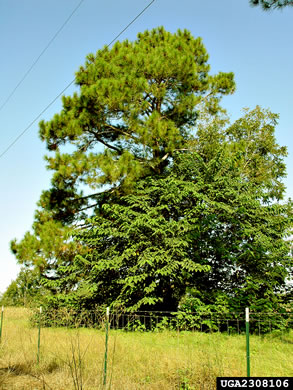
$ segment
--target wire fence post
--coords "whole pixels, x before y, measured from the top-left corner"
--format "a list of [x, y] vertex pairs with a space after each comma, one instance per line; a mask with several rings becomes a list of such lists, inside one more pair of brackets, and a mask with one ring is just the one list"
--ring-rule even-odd
[[0, 330], [0, 342], [1, 344], [2, 333], [3, 321], [4, 307], [5, 306], [2, 306], [1, 315]]
[[41, 306], [39, 310], [39, 314], [38, 331], [38, 340], [37, 357], [37, 364], [39, 364], [40, 356], [40, 341], [41, 325], [41, 320], [42, 308]]
[[106, 312], [106, 325], [105, 329], [106, 333], [105, 338], [105, 350], [104, 367], [104, 376], [103, 383], [104, 387], [106, 387], [107, 375], [107, 367], [108, 343], [109, 324], [109, 307], [107, 307]]
[[250, 353], [249, 336], [249, 308], [246, 308], [245, 310], [246, 328], [246, 353], [247, 371], [247, 377], [250, 377]]

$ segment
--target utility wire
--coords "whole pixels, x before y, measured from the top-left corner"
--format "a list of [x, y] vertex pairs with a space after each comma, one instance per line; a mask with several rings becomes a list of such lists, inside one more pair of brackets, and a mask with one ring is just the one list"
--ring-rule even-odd
[[49, 107], [53, 105], [58, 98], [74, 83], [74, 80], [69, 84], [52, 100], [42, 111], [24, 130], [13, 140], [5, 150], [1, 153], [0, 158], [6, 154], [10, 148], [14, 145], [37, 120], [46, 112]]
[[46, 46], [39, 55], [26, 72], [18, 83], [14, 88], [0, 107], [0, 112], [5, 106], [14, 94], [19, 87], [23, 82], [40, 59], [60, 33], [72, 17], [74, 14], [85, 0], [81, 0], [68, 17], [62, 25], [51, 39]]
[[128, 29], [142, 14], [153, 4], [155, 0], [153, 0], [136, 16], [118, 35], [106, 46], [108, 47], [113, 43]]
[[[39, 118], [46, 112], [49, 107], [51, 107], [60, 96], [75, 82], [75, 79], [73, 79], [54, 99], [50, 102], [34, 120], [16, 137], [0, 155], [1, 159], [17, 141], [22, 137]], [[155, 1], [156, 0], [152, 0], [134, 19], [132, 19], [130, 23], [105, 47], [109, 47], [113, 43], [142, 15]], [[84, 1], [85, 0], [82, 0], [79, 5]]]

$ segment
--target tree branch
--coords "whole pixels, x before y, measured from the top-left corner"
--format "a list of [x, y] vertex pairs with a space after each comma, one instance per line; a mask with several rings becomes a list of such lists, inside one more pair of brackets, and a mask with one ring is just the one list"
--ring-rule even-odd
[[111, 145], [99, 138], [97, 138], [97, 140], [110, 149], [117, 151], [118, 154], [121, 155], [122, 155], [123, 151], [120, 149], [112, 145]]

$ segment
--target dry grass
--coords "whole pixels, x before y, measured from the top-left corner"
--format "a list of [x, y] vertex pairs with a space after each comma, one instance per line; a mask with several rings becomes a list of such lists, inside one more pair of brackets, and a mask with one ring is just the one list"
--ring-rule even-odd
[[[120, 331], [110, 331], [108, 357], [107, 389], [120, 390], [154, 389], [167, 390], [180, 390], [215, 389], [216, 376], [246, 376], [245, 336], [230, 336], [222, 334], [210, 334], [186, 332], [181, 333], [166, 331], [159, 333], [128, 333]], [[103, 368], [105, 345], [105, 332], [90, 329], [74, 329], [50, 328], [41, 330], [41, 345], [40, 364], [36, 365], [37, 353], [37, 329], [29, 326], [27, 309], [10, 308], [5, 311], [2, 338], [0, 349], [0, 389], [6, 390], [64, 390], [82, 390], [103, 389]], [[256, 376], [293, 376], [293, 353], [292, 349], [293, 337], [292, 333], [283, 337], [270, 335], [265, 337], [251, 336], [251, 375]]]

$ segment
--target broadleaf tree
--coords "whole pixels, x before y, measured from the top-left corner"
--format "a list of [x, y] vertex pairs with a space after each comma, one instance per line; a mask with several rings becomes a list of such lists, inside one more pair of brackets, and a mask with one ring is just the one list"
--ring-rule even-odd
[[[68, 237], [68, 229], [82, 222], [85, 217], [99, 212], [100, 205], [131, 190], [132, 185], [138, 180], [149, 175], [161, 175], [172, 161], [174, 153], [184, 149], [196, 122], [200, 106], [213, 115], [221, 111], [220, 100], [223, 95], [233, 93], [235, 86], [233, 74], [221, 72], [213, 76], [209, 72], [208, 55], [201, 39], [195, 38], [186, 30], [172, 34], [161, 28], [138, 34], [138, 40], [118, 42], [110, 49], [106, 47], [93, 54], [88, 55], [85, 65], [80, 68], [76, 75], [76, 83], [80, 90], [71, 96], [63, 97], [63, 110], [49, 121], [40, 123], [40, 137], [46, 143], [50, 153], [46, 157], [48, 169], [53, 171], [52, 184], [51, 188], [43, 192], [39, 201], [33, 233], [28, 233], [21, 242], [13, 241], [12, 248], [18, 260], [22, 263], [30, 262], [41, 270], [45, 277], [56, 276], [62, 262], [63, 235]], [[47, 242], [56, 242], [55, 249], [48, 252], [46, 241], [40, 237], [39, 231], [47, 231]], [[25, 256], [27, 246], [33, 248], [29, 256]], [[59, 230], [63, 226], [66, 234]], [[56, 240], [55, 235], [60, 236], [60, 240]], [[54, 224], [54, 229], [49, 224]]]
[[[199, 129], [198, 134], [190, 144], [189, 150], [182, 153], [176, 153], [172, 164], [164, 175], [147, 177], [138, 181], [133, 192], [102, 206], [100, 213], [88, 221], [88, 226], [75, 234], [77, 240], [89, 250], [85, 255], [79, 255], [70, 267], [71, 272], [80, 275], [80, 287], [87, 306], [98, 304], [116, 305], [133, 310], [176, 310], [188, 292], [193, 292], [203, 305], [209, 305], [224, 297], [234, 310], [241, 310], [248, 305], [258, 310], [266, 308], [277, 310], [279, 302], [276, 294], [285, 292], [285, 280], [290, 277], [292, 263], [289, 238], [292, 226], [292, 205], [290, 201], [283, 204], [274, 201], [283, 197], [284, 187], [280, 184], [285, 172], [284, 160], [286, 149], [277, 145], [273, 132], [277, 116], [258, 107], [251, 111], [246, 110], [245, 116], [223, 130], [217, 121], [210, 126]], [[78, 290], [73, 294], [78, 297]]]
[[194, 296], [205, 304], [225, 298], [233, 308], [254, 302], [268, 302], [276, 308], [275, 294], [285, 289], [291, 263], [289, 237], [292, 225], [292, 202], [283, 202], [286, 148], [278, 146], [274, 134], [278, 116], [257, 107], [229, 126], [220, 103], [221, 96], [234, 92], [235, 86], [232, 73], [209, 74], [208, 56], [201, 40], [193, 38], [187, 30], [171, 34], [160, 28], [138, 35], [137, 41], [117, 42], [112, 49], [105, 48], [89, 56], [76, 75], [79, 92], [63, 99], [63, 110], [50, 121], [40, 123], [40, 135], [51, 153], [46, 158], [49, 169], [53, 171], [52, 187], [43, 193], [39, 202], [33, 232], [26, 235], [22, 241], [12, 243], [12, 248], [20, 262], [34, 265], [41, 270], [45, 284], [54, 293], [51, 303], [87, 308], [105, 304], [124, 307], [130, 310], [144, 309], [175, 310], [185, 296]]
[[0, 305], [7, 306], [36, 306], [38, 302], [42, 302], [43, 298], [47, 295], [48, 291], [40, 283], [40, 274], [37, 269], [31, 269], [26, 267], [22, 267], [16, 279], [10, 283], [6, 290], [0, 298]]

